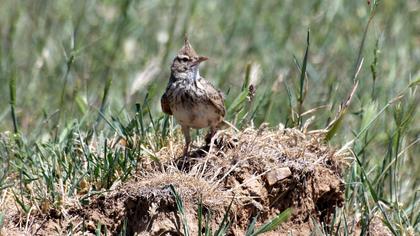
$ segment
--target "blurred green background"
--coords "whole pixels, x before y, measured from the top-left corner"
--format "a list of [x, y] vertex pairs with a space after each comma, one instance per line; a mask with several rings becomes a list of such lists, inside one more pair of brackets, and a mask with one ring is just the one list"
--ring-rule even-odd
[[[29, 134], [36, 128], [48, 126], [61, 107], [66, 121], [77, 119], [96, 112], [100, 108], [106, 82], [112, 80], [106, 105], [106, 112], [134, 111], [134, 102], [142, 102], [147, 92], [151, 95], [153, 111], [160, 112], [158, 101], [166, 85], [170, 73], [169, 66], [173, 57], [182, 44], [184, 34], [188, 34], [193, 45], [198, 52], [211, 58], [201, 68], [201, 74], [220, 88], [227, 96], [227, 104], [237, 97], [243, 82], [247, 64], [251, 63], [251, 82], [257, 87], [257, 98], [262, 98], [255, 118], [256, 122], [285, 123], [290, 114], [288, 93], [285, 86], [289, 85], [292, 94], [297, 90], [300, 72], [294, 60], [301, 64], [306, 46], [306, 30], [311, 29], [310, 46], [307, 70], [308, 74], [307, 88], [304, 106], [306, 110], [323, 105], [329, 106], [316, 113], [315, 127], [323, 128], [341, 100], [345, 99], [352, 86], [352, 77], [361, 40], [370, 10], [367, 1], [162, 1], [61, 1], [3, 1], [0, 13], [1, 41], [1, 72], [0, 130], [11, 130], [12, 125], [9, 113], [8, 82], [13, 75], [16, 79], [16, 110], [18, 122], [22, 132]], [[390, 1], [381, 1], [375, 17], [369, 30], [363, 54], [364, 62], [359, 76], [361, 83], [354, 106], [354, 112], [361, 112], [363, 106], [374, 101], [381, 107], [408, 84], [409, 80], [419, 76], [420, 56], [420, 24], [419, 3], [415, 1]], [[369, 66], [373, 63], [376, 41], [378, 41], [378, 54], [375, 82]], [[64, 103], [60, 103], [64, 87]]]
[[[340, 126], [330, 142], [337, 147], [348, 143], [357, 161], [351, 164], [346, 179], [346, 193], [349, 209], [360, 204], [371, 213], [365, 192], [369, 189], [372, 193], [371, 183], [376, 186], [371, 198], [378, 203], [375, 193], [392, 209], [396, 209], [393, 220], [400, 230], [410, 226], [419, 228], [420, 214], [414, 214], [419, 208], [419, 190], [420, 120], [418, 112], [419, 94], [416, 88], [420, 77], [420, 2], [415, 0], [397, 1], [393, 0], [371, 1], [318, 0], [214, 1], [164, 1], [106, 0], [102, 1], [40, 0], [35, 1], [15, 0], [2, 0], [0, 10], [0, 132], [14, 131], [10, 103], [14, 104], [16, 125], [21, 136], [27, 143], [53, 142], [55, 135], [69, 125], [79, 123], [83, 133], [92, 129], [112, 135], [114, 131], [99, 117], [114, 118], [128, 124], [136, 111], [136, 102], [151, 112], [145, 119], [162, 123], [165, 119], [159, 103], [169, 77], [169, 66], [187, 33], [196, 52], [210, 58], [201, 68], [201, 74], [226, 93], [227, 119], [240, 127], [243, 116], [257, 124], [268, 122], [273, 126], [282, 123], [288, 126], [299, 126], [311, 119], [309, 129], [323, 129], [335, 117], [340, 105], [351, 91], [358, 58], [363, 62], [358, 75], [359, 85]], [[301, 108], [299, 104], [301, 69], [307, 44], [307, 29], [311, 32]], [[257, 88], [252, 104], [245, 105], [246, 88], [247, 80]], [[298, 122], [298, 114], [310, 111]], [[403, 214], [412, 214], [404, 219]], [[373, 17], [368, 28], [369, 17]]]

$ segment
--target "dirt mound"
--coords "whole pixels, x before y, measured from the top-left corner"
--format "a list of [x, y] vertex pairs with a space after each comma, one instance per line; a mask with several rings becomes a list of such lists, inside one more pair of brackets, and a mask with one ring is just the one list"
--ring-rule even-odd
[[[205, 150], [198, 149], [187, 159], [177, 158], [182, 151], [182, 142], [171, 142], [156, 155], [161, 160], [157, 162], [149, 158], [144, 157], [134, 177], [109, 191], [90, 196], [86, 206], [75, 205], [68, 210], [60, 212], [51, 211], [34, 225], [30, 231], [40, 234], [63, 233], [72, 228], [73, 232], [96, 233], [99, 229], [102, 233], [113, 234], [125, 232], [129, 235], [183, 235], [184, 222], [188, 222], [188, 229], [192, 236], [205, 228], [198, 229], [198, 207], [202, 201], [203, 209], [203, 225], [206, 218], [213, 232], [217, 230], [231, 202], [232, 204], [228, 213], [230, 225], [227, 235], [245, 235], [248, 226], [254, 217], [258, 215], [256, 226], [260, 226], [288, 208], [292, 208], [292, 214], [288, 221], [268, 235], [309, 235], [314, 226], [314, 222], [329, 224], [331, 214], [337, 206], [341, 206], [344, 201], [343, 197], [344, 185], [340, 175], [346, 154], [337, 152], [326, 145], [321, 135], [315, 134], [305, 134], [295, 129], [282, 129], [274, 130], [249, 128], [241, 132], [223, 131], [218, 134], [214, 144]], [[184, 215], [179, 214], [171, 185], [179, 193], [185, 210]]]

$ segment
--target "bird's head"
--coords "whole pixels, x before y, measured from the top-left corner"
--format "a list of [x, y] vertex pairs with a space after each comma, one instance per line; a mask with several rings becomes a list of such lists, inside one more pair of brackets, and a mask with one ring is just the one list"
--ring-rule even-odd
[[199, 72], [198, 67], [200, 63], [207, 60], [208, 58], [203, 56], [199, 56], [192, 47], [187, 37], [185, 37], [183, 46], [178, 52], [172, 63], [171, 70], [173, 76], [178, 79], [187, 79], [194, 80], [199, 77]]

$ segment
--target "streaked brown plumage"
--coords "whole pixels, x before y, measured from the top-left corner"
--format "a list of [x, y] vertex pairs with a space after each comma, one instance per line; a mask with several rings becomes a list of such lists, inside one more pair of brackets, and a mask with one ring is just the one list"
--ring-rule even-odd
[[163, 111], [169, 115], [173, 115], [182, 128], [185, 139], [184, 156], [188, 153], [189, 148], [191, 141], [190, 132], [190, 128], [204, 128], [211, 127], [205, 141], [209, 142], [217, 130], [218, 127], [223, 120], [225, 115], [224, 99], [222, 93], [218, 90], [209, 82], [199, 75], [199, 66], [200, 63], [208, 59], [207, 57], [199, 56], [192, 47], [187, 38], [185, 38], [184, 44], [174, 59], [171, 68], [171, 74], [167, 88], [161, 99], [161, 106]]

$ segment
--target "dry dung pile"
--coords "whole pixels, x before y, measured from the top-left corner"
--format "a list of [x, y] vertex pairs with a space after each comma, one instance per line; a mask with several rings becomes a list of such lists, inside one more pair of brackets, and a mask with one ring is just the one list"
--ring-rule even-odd
[[[116, 234], [124, 229], [129, 235], [183, 235], [183, 221], [187, 221], [190, 235], [197, 235], [198, 229], [197, 209], [201, 198], [203, 209], [203, 214], [208, 217], [213, 230], [217, 230], [230, 203], [233, 203], [228, 213], [231, 223], [227, 235], [244, 235], [253, 217], [259, 214], [256, 226], [260, 226], [288, 208], [292, 208], [292, 216], [276, 230], [264, 235], [309, 235], [314, 226], [314, 220], [328, 224], [336, 206], [341, 206], [344, 201], [343, 195], [344, 187], [341, 174], [348, 153], [340, 153], [326, 145], [321, 134], [306, 134], [294, 129], [285, 129], [281, 128], [276, 130], [248, 128], [241, 132], [227, 130], [219, 132], [214, 143], [208, 148], [204, 150], [196, 147], [187, 159], [179, 158], [182, 152], [183, 142], [179, 140], [171, 140], [167, 146], [154, 155], [159, 158], [160, 162], [144, 157], [140, 163], [138, 169], [133, 178], [115, 187], [110, 191], [90, 197], [88, 206], [82, 206], [76, 204], [63, 212], [52, 212], [32, 225], [31, 234], [37, 230], [38, 234], [64, 233], [70, 227], [82, 233], [95, 233], [100, 222], [102, 233]], [[184, 218], [178, 214], [176, 202], [170, 187], [172, 184], [182, 199], [185, 209]]]

